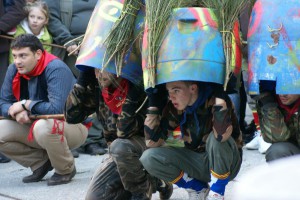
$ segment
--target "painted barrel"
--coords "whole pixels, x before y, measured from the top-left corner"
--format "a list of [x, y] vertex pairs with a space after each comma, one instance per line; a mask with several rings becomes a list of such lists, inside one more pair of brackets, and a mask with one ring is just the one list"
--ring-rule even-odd
[[300, 94], [300, 13], [300, 1], [296, 0], [257, 0], [253, 8], [249, 24], [248, 35], [248, 58], [249, 62], [248, 67], [249, 73], [249, 77], [248, 81], [250, 94], [259, 94], [259, 82], [263, 80], [276, 81], [276, 94]]
[[[78, 58], [76, 62], [76, 67], [81, 70], [84, 70], [85, 67], [90, 67], [102, 69], [104, 59], [107, 58], [106, 52], [106, 48], [104, 42], [114, 24], [120, 16], [124, 4], [124, 0], [100, 0], [97, 4], [89, 22], [88, 26], [80, 51]], [[120, 76], [127, 79], [132, 82], [136, 84], [141, 84], [143, 76], [142, 71], [141, 56], [141, 52], [139, 48], [140, 45], [137, 43], [141, 40], [136, 39], [134, 45], [133, 43], [127, 54], [124, 61], [124, 65]], [[141, 9], [138, 14], [136, 21], [135, 27], [134, 38], [141, 34], [138, 34], [143, 31], [144, 27], [143, 28], [145, 14], [145, 10]], [[112, 60], [104, 70], [114, 74], [116, 74], [116, 67], [114, 62]]]
[[[213, 82], [223, 84], [225, 75], [225, 59], [221, 34], [218, 30], [216, 18], [211, 10], [207, 8], [193, 7], [181, 8], [174, 9], [172, 16], [170, 20], [169, 29], [166, 30], [164, 38], [158, 53], [156, 72], [156, 85], [174, 81], [183, 80]], [[147, 69], [147, 62], [145, 58], [148, 54], [147, 49], [144, 44], [146, 44], [144, 35], [143, 44], [143, 66], [144, 84], [145, 88], [149, 87], [147, 80], [149, 77], [149, 73]]]

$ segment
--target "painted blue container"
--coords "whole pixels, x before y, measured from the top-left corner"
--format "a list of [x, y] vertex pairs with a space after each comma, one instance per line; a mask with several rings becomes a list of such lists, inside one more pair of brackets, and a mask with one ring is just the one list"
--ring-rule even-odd
[[[121, 14], [122, 8], [123, 8], [124, 0], [100, 0], [97, 4], [89, 22], [89, 24], [81, 47], [79, 56], [76, 62], [76, 67], [81, 70], [84, 70], [85, 67], [90, 67], [102, 69], [103, 65], [104, 58], [110, 57], [106, 53], [106, 47], [104, 41], [112, 27]], [[120, 76], [127, 79], [136, 84], [141, 84], [143, 76], [141, 58], [141, 54], [139, 42], [140, 40], [136, 39], [129, 50], [127, 55], [124, 61], [124, 65]], [[134, 36], [135, 39], [143, 30], [143, 27], [145, 14], [145, 10], [141, 9], [137, 17], [136, 22]], [[117, 75], [116, 68], [114, 61], [112, 60], [104, 70]]]
[[252, 11], [249, 25], [248, 36], [248, 57], [249, 63], [248, 67], [249, 71], [249, 77], [248, 81], [250, 94], [259, 94], [259, 82], [262, 80], [276, 81], [276, 94], [300, 94], [300, 14], [300, 0], [257, 0]]
[[[163, 42], [159, 50], [156, 71], [156, 84], [160, 84], [174, 81], [183, 80], [213, 82], [223, 84], [225, 75], [225, 59], [221, 35], [219, 31], [218, 32], [217, 22], [212, 10], [206, 8], [192, 7], [187, 8], [179, 8], [174, 10], [172, 18], [170, 21], [170, 28], [165, 35]], [[145, 88], [148, 88], [147, 83], [147, 79], [149, 76], [146, 66], [147, 66], [147, 62], [144, 57], [147, 57], [147, 42], [143, 42], [143, 57], [144, 83]]]

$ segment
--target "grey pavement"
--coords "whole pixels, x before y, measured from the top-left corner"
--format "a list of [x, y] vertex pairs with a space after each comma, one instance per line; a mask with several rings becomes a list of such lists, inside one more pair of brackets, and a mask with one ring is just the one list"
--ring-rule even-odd
[[[64, 185], [54, 186], [47, 186], [46, 180], [49, 179], [54, 172], [53, 170], [47, 174], [41, 182], [33, 183], [28, 183], [26, 184], [21, 181], [23, 177], [32, 174], [31, 170], [23, 167], [13, 161], [6, 163], [0, 164], [0, 200], [84, 200], [88, 185], [94, 172], [102, 163], [103, 158], [108, 155], [98, 156], [93, 156], [82, 154], [80, 154], [80, 157], [75, 159], [76, 164], [77, 174], [70, 183]], [[225, 194], [225, 199], [228, 200], [232, 199], [234, 192], [235, 185], [239, 183], [239, 178], [251, 169], [260, 165], [264, 165], [266, 164], [264, 156], [256, 150], [247, 150], [243, 149], [243, 163], [240, 172], [236, 178], [228, 184]], [[182, 200], [189, 199], [185, 190], [174, 186], [174, 191], [171, 200]], [[158, 193], [154, 194], [152, 199], [159, 200]], [[248, 122], [252, 119], [249, 118], [250, 114], [248, 114], [246, 119]]]
[[[21, 166], [13, 161], [6, 163], [0, 164], [0, 200], [66, 200], [83, 200], [87, 190], [89, 182], [95, 170], [102, 164], [101, 162], [106, 155], [102, 156], [93, 156], [82, 154], [80, 154], [80, 157], [75, 159], [77, 171], [77, 174], [71, 182], [67, 184], [56, 186], [47, 186], [46, 180], [51, 177], [55, 170], [49, 172], [41, 182], [33, 183], [28, 183], [26, 184], [21, 181], [23, 177], [31, 174], [31, 170]], [[264, 165], [265, 163], [264, 155], [260, 154], [257, 150], [244, 150], [244, 154], [242, 167], [238, 176], [228, 184], [225, 196], [226, 200], [230, 200], [234, 191], [234, 185], [238, 184], [240, 176], [244, 174], [249, 170], [259, 165]], [[180, 199], [188, 199], [187, 192], [183, 189], [175, 187], [171, 200]], [[152, 199], [156, 200], [159, 199], [158, 194], [154, 194]]]

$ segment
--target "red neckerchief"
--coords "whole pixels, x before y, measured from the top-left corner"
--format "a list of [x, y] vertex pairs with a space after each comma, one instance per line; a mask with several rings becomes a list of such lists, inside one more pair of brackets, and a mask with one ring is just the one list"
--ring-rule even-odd
[[287, 111], [288, 115], [287, 113], [287, 116], [285, 116], [285, 122], [288, 122], [294, 113], [297, 112], [300, 105], [300, 98], [294, 103], [293, 107], [290, 107], [286, 105], [282, 104], [282, 102], [281, 102], [279, 97], [277, 95], [277, 99], [280, 107]]
[[43, 73], [43, 72], [48, 64], [50, 62], [55, 59], [57, 59], [57, 57], [45, 51], [44, 51], [40, 59], [34, 69], [27, 74], [19, 74], [21, 73], [17, 72], [12, 82], [12, 87], [13, 93], [15, 97], [19, 102], [20, 98], [20, 78], [22, 77], [27, 80], [30, 80], [31, 77], [38, 76]]
[[105, 103], [114, 114], [120, 114], [122, 110], [122, 105], [124, 104], [128, 91], [128, 82], [126, 79], [122, 79], [124, 80], [121, 80], [119, 87], [118, 87], [114, 90], [112, 94], [109, 93], [109, 88], [107, 87], [102, 89], [102, 94]]

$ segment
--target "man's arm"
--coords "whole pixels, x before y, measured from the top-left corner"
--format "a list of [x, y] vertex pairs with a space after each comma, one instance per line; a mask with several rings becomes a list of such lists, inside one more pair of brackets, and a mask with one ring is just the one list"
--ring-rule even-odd
[[90, 114], [94, 113], [98, 109], [100, 89], [99, 88], [98, 82], [95, 75], [94, 68], [87, 67], [84, 71], [80, 71], [80, 73], [76, 83], [73, 88], [70, 92], [67, 98], [64, 109], [64, 115], [67, 122], [73, 124], [80, 123], [84, 121]]
[[72, 88], [75, 82], [75, 78], [73, 76], [71, 72], [63, 62], [58, 59], [51, 61], [44, 71], [46, 78], [47, 89], [48, 97], [48, 101], [42, 100], [32, 100], [29, 106], [29, 110], [30, 110], [32, 114], [62, 114], [66, 99], [67, 99], [68, 95]]
[[56, 43], [62, 45], [74, 38], [71, 34], [69, 30], [62, 21], [61, 16], [60, 1], [58, 0], [46, 0], [50, 12], [50, 16], [48, 25], [48, 29], [51, 34], [53, 38]]
[[9, 115], [8, 110], [9, 112], [9, 108], [13, 105], [13, 103], [17, 102], [17, 100], [14, 96], [12, 90], [12, 82], [14, 77], [16, 73], [16, 69], [14, 65], [10, 65], [8, 68], [3, 84], [1, 89], [0, 96], [0, 105], [1, 115], [5, 117], [8, 117]]
[[160, 146], [164, 144], [164, 141], [160, 136], [157, 132], [159, 130], [161, 121], [161, 116], [154, 112], [158, 110], [151, 109], [153, 110], [149, 110], [144, 123], [144, 129], [145, 139], [147, 147], [156, 147]]
[[278, 105], [275, 94], [270, 92], [264, 92], [266, 93], [261, 93], [258, 98], [256, 106], [257, 106], [257, 110], [259, 118], [260, 126], [263, 138], [266, 142], [272, 143], [277, 142], [281, 142], [288, 141], [288, 140], [292, 135], [284, 120], [284, 116], [280, 110], [279, 111]]
[[26, 123], [30, 121], [28, 116], [28, 112], [23, 107], [21, 101], [17, 101], [13, 94], [12, 87], [12, 82], [14, 77], [16, 73], [16, 69], [14, 65], [10, 65], [8, 69], [1, 89], [0, 98], [0, 105], [1, 115], [4, 117], [11, 117], [15, 119], [19, 122], [20, 120], [20, 123]]
[[223, 142], [227, 140], [232, 135], [233, 131], [233, 127], [232, 123], [233, 117], [231, 116], [233, 107], [230, 99], [227, 94], [222, 90], [224, 89], [217, 89], [215, 93], [215, 103], [213, 107], [213, 131], [216, 138], [219, 142]]
[[166, 140], [168, 136], [168, 134], [172, 134], [173, 131], [179, 126], [178, 115], [178, 111], [174, 108], [172, 103], [169, 101], [163, 110], [162, 114], [159, 114], [162, 112], [158, 112], [152, 109], [148, 108], [148, 112], [144, 125], [144, 131], [146, 143], [147, 147], [156, 147], [164, 145]]
[[24, 10], [25, 2], [24, 0], [14, 0], [12, 5], [8, 7], [4, 15], [0, 17], [0, 33], [5, 33], [7, 32], [19, 24], [26, 16], [26, 14]]

